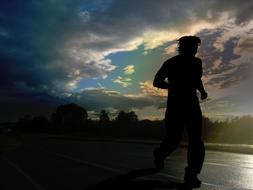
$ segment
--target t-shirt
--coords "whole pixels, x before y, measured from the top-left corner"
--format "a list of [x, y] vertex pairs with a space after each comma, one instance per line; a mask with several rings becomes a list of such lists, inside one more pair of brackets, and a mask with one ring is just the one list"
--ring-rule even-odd
[[168, 98], [178, 99], [177, 98], [188, 100], [186, 99], [191, 99], [196, 97], [196, 91], [202, 83], [201, 79], [202, 75], [202, 62], [200, 58], [194, 57], [185, 56], [181, 55], [178, 55], [171, 58], [164, 62], [162, 66], [159, 70], [155, 76], [155, 80], [163, 81], [167, 79], [169, 83]]

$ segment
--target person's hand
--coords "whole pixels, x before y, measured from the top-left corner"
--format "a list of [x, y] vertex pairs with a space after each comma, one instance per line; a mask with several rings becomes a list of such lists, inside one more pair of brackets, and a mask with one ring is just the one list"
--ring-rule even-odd
[[201, 100], [205, 100], [208, 96], [209, 95], [205, 92], [202, 92], [201, 95]]

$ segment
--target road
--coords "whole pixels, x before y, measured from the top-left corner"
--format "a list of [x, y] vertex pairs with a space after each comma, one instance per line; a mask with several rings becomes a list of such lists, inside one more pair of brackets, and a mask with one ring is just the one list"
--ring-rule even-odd
[[[46, 138], [30, 137], [24, 139], [23, 144], [19, 147], [5, 153], [0, 156], [0, 190], [14, 190], [18, 189], [33, 190], [83, 190], [87, 189], [91, 190], [106, 189], [145, 189], [149, 190], [156, 189], [182, 189], [182, 181], [184, 173], [184, 168], [186, 164], [186, 149], [180, 148], [173, 153], [166, 161], [165, 169], [161, 172], [155, 173], [153, 168], [153, 158], [152, 154], [153, 150], [157, 145], [153, 144], [104, 141], [86, 141]], [[253, 189], [253, 155], [230, 153], [211, 151], [207, 151], [202, 173], [199, 177], [204, 182], [199, 190], [234, 190]]]

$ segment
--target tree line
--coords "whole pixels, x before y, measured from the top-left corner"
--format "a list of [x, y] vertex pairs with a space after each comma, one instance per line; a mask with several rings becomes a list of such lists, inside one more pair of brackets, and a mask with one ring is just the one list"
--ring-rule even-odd
[[[43, 115], [35, 116], [26, 115], [14, 122], [5, 124], [13, 133], [39, 133], [62, 134], [69, 134], [77, 136], [112, 138], [126, 138], [149, 139], [160, 140], [164, 137], [165, 131], [164, 124], [165, 126], [164, 120], [160, 120], [152, 121], [147, 119], [143, 120], [139, 120], [137, 115], [134, 111], [127, 112], [122, 110], [118, 112], [117, 116], [110, 120], [109, 112], [105, 110], [101, 110], [98, 120], [93, 120], [89, 118], [86, 109], [74, 103], [59, 105], [49, 118]], [[253, 144], [253, 116], [241, 116], [228, 121], [212, 121], [206, 117], [202, 117], [203, 125], [203, 135], [204, 141], [210, 142], [227, 143], [236, 143]], [[183, 135], [183, 140], [187, 140], [186, 134]]]

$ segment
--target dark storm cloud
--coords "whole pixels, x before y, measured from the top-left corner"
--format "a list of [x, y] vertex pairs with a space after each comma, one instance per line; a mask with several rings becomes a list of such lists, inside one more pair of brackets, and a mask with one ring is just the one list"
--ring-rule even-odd
[[70, 103], [69, 101], [63, 98], [52, 96], [47, 94], [49, 93], [29, 92], [30, 93], [24, 92], [25, 93], [14, 91], [16, 92], [8, 92], [4, 91], [4, 93], [1, 89], [0, 102], [1, 107], [0, 112], [0, 122], [16, 121], [20, 118], [27, 114], [30, 115], [34, 116], [39, 115], [45, 115], [49, 117], [51, 113], [55, 110], [57, 106], [63, 104]]
[[[0, 27], [4, 29], [7, 35], [3, 36], [0, 36], [0, 58], [2, 69], [0, 70], [0, 74], [3, 80], [1, 80], [1, 85], [8, 86], [11, 88], [16, 85], [16, 83], [22, 83], [33, 88], [40, 88], [43, 84], [49, 87], [52, 87], [51, 81], [58, 80], [64, 80], [66, 74], [61, 67], [54, 66], [54, 61], [58, 56], [55, 50], [57, 43], [60, 43], [60, 36], [58, 34], [62, 26], [58, 19], [59, 15], [64, 15], [67, 11], [60, 10], [63, 9], [57, 5], [50, 4], [48, 0], [43, 3], [39, 3], [34, 1], [27, 1], [23, 2], [19, 1], [7, 1], [5, 2], [1, 2], [0, 11]], [[50, 67], [54, 69], [47, 69]]]
[[218, 12], [222, 11], [226, 11], [231, 12], [234, 14], [237, 24], [241, 24], [243, 23], [251, 20], [253, 15], [252, 9], [253, 5], [253, 2], [250, 0], [241, 1], [239, 0], [232, 0], [228, 2], [229, 1], [221, 0], [222, 1], [217, 0], [216, 1], [212, 1], [206, 2], [208, 7], [214, 12], [218, 13]]
[[132, 32], [127, 34], [135, 34], [134, 31], [142, 31], [146, 28], [151, 28], [156, 29], [159, 27], [164, 29], [168, 29], [168, 26], [177, 28], [180, 27], [189, 27], [185, 24], [192, 24], [192, 17], [195, 17], [197, 23], [199, 19], [200, 20], [216, 21], [221, 15], [225, 11], [231, 12], [236, 19], [242, 22], [249, 21], [252, 16], [252, 11], [249, 9], [253, 7], [252, 1], [248, 0], [243, 1], [235, 0], [228, 3], [224, 0], [209, 1], [189, 0], [184, 0], [179, 2], [176, 0], [161, 0], [157, 1], [147, 0], [141, 0], [137, 1], [133, 0], [125, 1], [120, 1], [114, 0], [111, 4], [107, 9], [99, 13], [94, 17], [94, 21], [98, 21], [101, 25], [94, 25], [94, 29], [99, 32], [103, 32], [104, 31], [109, 33], [111, 29], [103, 29], [108, 27], [108, 22], [113, 28], [116, 32], [120, 32], [119, 28], [124, 28], [128, 31]]

